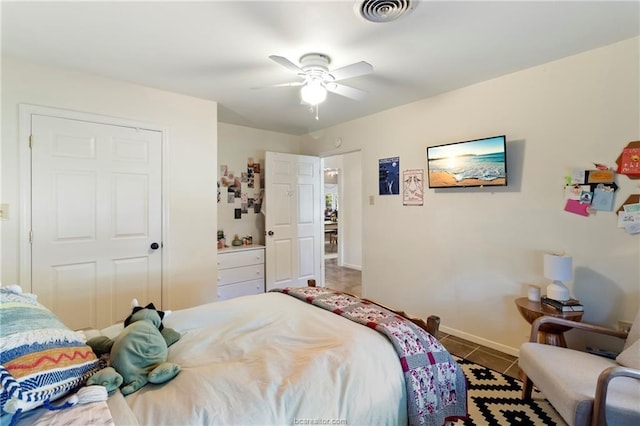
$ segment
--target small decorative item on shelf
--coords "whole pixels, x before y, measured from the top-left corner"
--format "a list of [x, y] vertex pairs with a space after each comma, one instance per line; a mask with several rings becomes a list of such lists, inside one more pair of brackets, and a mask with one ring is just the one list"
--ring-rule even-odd
[[528, 300], [532, 301], [533, 302], [540, 302], [541, 292], [541, 291], [540, 287], [532, 285], [531, 284], [528, 288]]
[[236, 234], [233, 239], [232, 244], [234, 246], [241, 246], [243, 243], [241, 239], [239, 238], [237, 234]]
[[224, 232], [223, 230], [218, 230], [217, 233], [217, 248], [220, 249], [227, 247], [226, 245], [226, 241], [225, 237]]

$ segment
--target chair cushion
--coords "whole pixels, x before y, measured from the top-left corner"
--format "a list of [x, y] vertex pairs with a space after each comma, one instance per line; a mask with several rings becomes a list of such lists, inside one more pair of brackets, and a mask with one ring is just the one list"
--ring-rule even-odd
[[[535, 343], [524, 343], [520, 348], [519, 366], [539, 389], [569, 425], [589, 425], [598, 376], [606, 368], [618, 365], [614, 360], [570, 349]], [[623, 377], [614, 379], [610, 384], [607, 400], [607, 422], [612, 425], [640, 425], [640, 381]]]
[[632, 325], [623, 348], [623, 352], [637, 341], [640, 340], [640, 309], [638, 311]]
[[99, 367], [99, 362], [91, 349], [83, 342], [78, 334], [67, 327], [45, 307], [36, 301], [36, 295], [23, 293], [17, 285], [12, 288], [0, 288], [0, 411], [3, 415], [20, 411], [28, 411], [41, 405], [46, 401], [55, 399], [67, 394], [83, 384]]
[[617, 356], [616, 360], [620, 365], [631, 368], [635, 369], [640, 370], [640, 339], [635, 341], [632, 345], [627, 348]]

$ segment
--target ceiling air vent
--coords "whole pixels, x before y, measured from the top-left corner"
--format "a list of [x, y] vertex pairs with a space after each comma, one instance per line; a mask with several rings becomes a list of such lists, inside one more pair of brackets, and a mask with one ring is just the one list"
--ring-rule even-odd
[[359, 0], [356, 4], [357, 13], [366, 20], [371, 22], [378, 23], [389, 22], [397, 19], [404, 15], [409, 13], [416, 7], [419, 1], [413, 0]]

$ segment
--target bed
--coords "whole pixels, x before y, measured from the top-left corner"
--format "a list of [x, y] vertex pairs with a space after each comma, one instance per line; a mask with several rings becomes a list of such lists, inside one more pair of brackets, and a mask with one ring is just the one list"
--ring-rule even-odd
[[[410, 424], [441, 425], [446, 421], [466, 416], [466, 383], [462, 372], [448, 352], [430, 335], [413, 323], [418, 323], [436, 333], [437, 322], [432, 317], [428, 324], [414, 318], [410, 322], [405, 316], [367, 300], [322, 288], [306, 287], [279, 290], [175, 311], [164, 319], [163, 323], [181, 333], [181, 339], [169, 348], [169, 360], [180, 365], [182, 371], [172, 380], [162, 385], [149, 384], [124, 398], [118, 391], [110, 395], [106, 403], [110, 419], [104, 419], [105, 424], [126, 425], [211, 425], [372, 424]], [[77, 408], [51, 413], [41, 407], [22, 414], [17, 424], [54, 423], [51, 419]], [[122, 329], [122, 323], [98, 331], [114, 338]], [[398, 335], [406, 328], [410, 334]], [[428, 360], [422, 367], [419, 359]]]

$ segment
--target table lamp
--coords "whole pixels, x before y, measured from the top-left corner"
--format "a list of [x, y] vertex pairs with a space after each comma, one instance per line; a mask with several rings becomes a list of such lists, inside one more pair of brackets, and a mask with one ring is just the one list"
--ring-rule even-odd
[[552, 254], [544, 254], [544, 277], [553, 281], [546, 287], [546, 296], [551, 299], [562, 301], [570, 300], [569, 289], [561, 282], [572, 279], [572, 257]]

